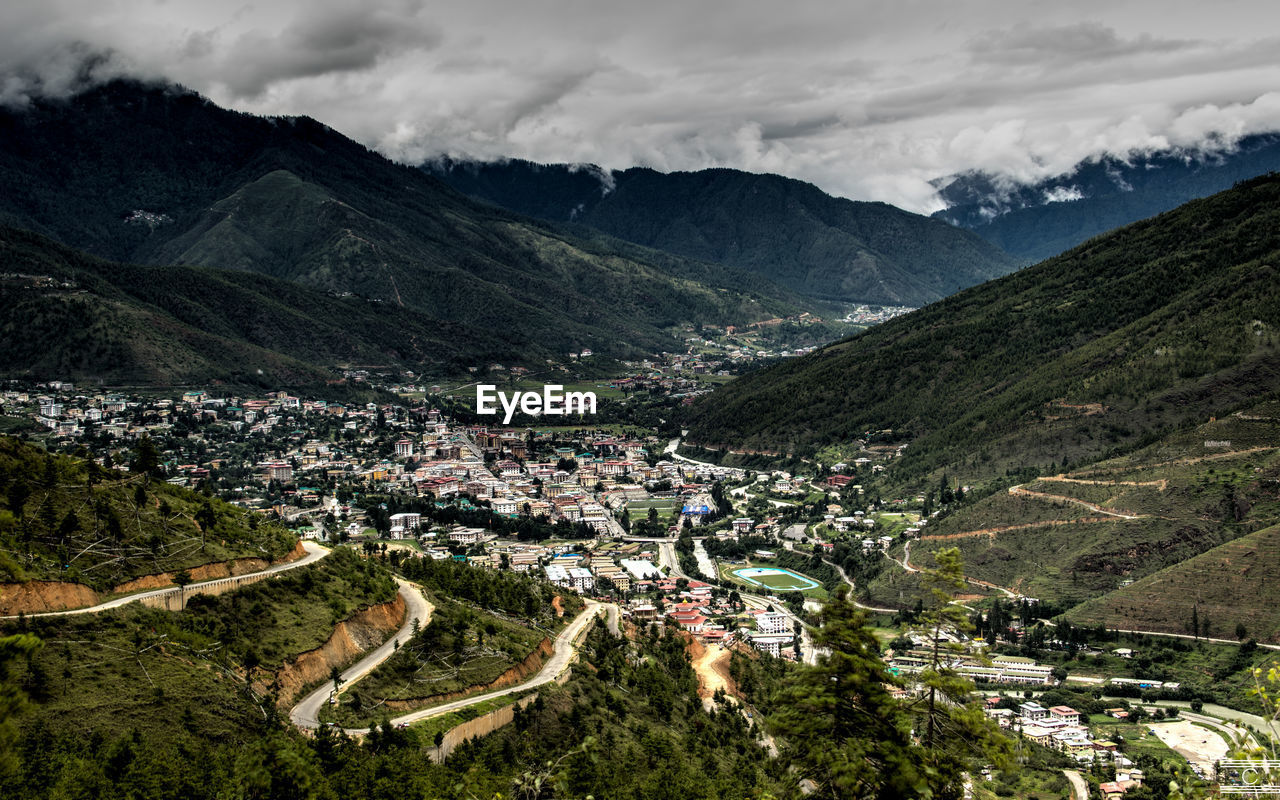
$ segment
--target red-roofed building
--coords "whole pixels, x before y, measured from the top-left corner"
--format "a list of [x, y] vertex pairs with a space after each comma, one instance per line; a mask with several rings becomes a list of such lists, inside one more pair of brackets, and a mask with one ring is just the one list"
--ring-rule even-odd
[[1130, 780], [1122, 781], [1103, 782], [1098, 786], [1104, 800], [1118, 800], [1123, 797], [1129, 789], [1141, 785], [1140, 782]]

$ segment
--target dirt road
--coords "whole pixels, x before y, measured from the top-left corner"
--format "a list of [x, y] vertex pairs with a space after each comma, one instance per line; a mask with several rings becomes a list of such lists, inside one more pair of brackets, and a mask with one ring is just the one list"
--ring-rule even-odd
[[730, 691], [729, 676], [729, 666], [731, 651], [715, 644], [705, 646], [704, 652], [693, 661], [693, 666], [699, 682], [698, 694], [703, 701], [704, 707], [710, 708], [714, 705], [713, 696], [720, 689], [728, 695]]

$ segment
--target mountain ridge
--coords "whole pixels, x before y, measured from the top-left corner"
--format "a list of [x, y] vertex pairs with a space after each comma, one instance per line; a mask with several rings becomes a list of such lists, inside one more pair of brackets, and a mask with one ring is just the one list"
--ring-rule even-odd
[[937, 182], [939, 195], [948, 206], [932, 216], [970, 230], [1030, 264], [1060, 253], [1106, 231], [1167, 211], [1186, 202], [1224, 190], [1238, 182], [1280, 169], [1280, 132], [1245, 136], [1228, 149], [1203, 151], [1173, 148], [1122, 157], [1107, 155], [1084, 160], [1066, 173], [1027, 185], [1016, 185], [998, 175], [980, 172], [965, 172]]
[[611, 173], [593, 165], [541, 164], [514, 159], [483, 163], [441, 159], [423, 164], [423, 169], [478, 200], [554, 221], [570, 221], [623, 239], [691, 258], [721, 263], [754, 272], [802, 294], [826, 300], [917, 306], [932, 302], [959, 289], [1013, 271], [1017, 262], [980, 239], [883, 203], [866, 203], [831, 197], [813, 185], [786, 177], [721, 168], [668, 173], [638, 167]]
[[[413, 312], [358, 297], [341, 297], [253, 272], [194, 267], [137, 265], [101, 260], [28, 231], [0, 226], [0, 254], [7, 273], [0, 278], [0, 339], [7, 344], [0, 356], [0, 370], [9, 376], [40, 380], [66, 378], [121, 384], [163, 385], [223, 382], [264, 386], [321, 386], [341, 376], [333, 368], [343, 364], [430, 368], [449, 373], [462, 372], [476, 359], [505, 357], [517, 344], [498, 332], [428, 320]], [[529, 358], [551, 354], [535, 346], [526, 349]]]
[[9, 189], [0, 200], [0, 222], [36, 231], [91, 254], [121, 262], [230, 267], [281, 277], [324, 291], [352, 294], [414, 310], [437, 322], [503, 331], [508, 341], [537, 342], [529, 351], [559, 355], [587, 347], [607, 355], [628, 356], [677, 346], [670, 330], [687, 323], [738, 323], [793, 313], [809, 302], [750, 273], [642, 248], [591, 232], [575, 232], [471, 200], [420, 170], [396, 164], [310, 118], [265, 118], [222, 109], [200, 96], [172, 86], [115, 81], [65, 100], [42, 100], [23, 110], [0, 110], [0, 177]]

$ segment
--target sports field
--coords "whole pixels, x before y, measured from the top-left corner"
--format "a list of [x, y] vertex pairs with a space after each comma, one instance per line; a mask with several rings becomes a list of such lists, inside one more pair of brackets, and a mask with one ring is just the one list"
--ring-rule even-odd
[[734, 570], [733, 575], [753, 585], [767, 588], [776, 591], [803, 591], [819, 588], [820, 584], [804, 576], [786, 569], [773, 567], [749, 567]]

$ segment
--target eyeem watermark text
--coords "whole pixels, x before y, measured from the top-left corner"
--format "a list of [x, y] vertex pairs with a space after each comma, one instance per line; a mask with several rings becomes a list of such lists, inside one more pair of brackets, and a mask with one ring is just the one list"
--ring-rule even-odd
[[518, 391], [510, 393], [498, 391], [496, 385], [480, 384], [476, 386], [476, 413], [482, 415], [497, 415], [499, 403], [504, 413], [503, 424], [509, 424], [517, 411], [530, 415], [540, 415], [596, 414], [597, 399], [594, 392], [565, 392], [562, 385], [544, 385], [541, 393]]

